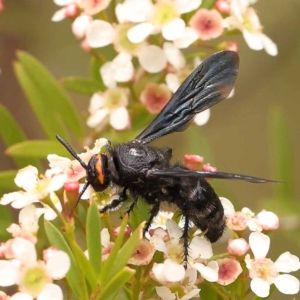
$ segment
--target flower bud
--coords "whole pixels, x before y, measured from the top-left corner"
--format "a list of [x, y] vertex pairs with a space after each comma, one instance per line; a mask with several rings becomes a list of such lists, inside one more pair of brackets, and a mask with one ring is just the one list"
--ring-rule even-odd
[[263, 210], [259, 213], [258, 213], [256, 217], [260, 223], [263, 230], [275, 230], [279, 228], [279, 219], [277, 215], [270, 211]]
[[204, 159], [202, 156], [194, 155], [190, 155], [186, 154], [185, 156], [184, 154], [184, 162], [185, 166], [191, 170], [192, 170], [196, 171], [200, 169], [200, 166]]
[[250, 248], [249, 244], [248, 244], [244, 238], [239, 238], [233, 240], [231, 239], [228, 241], [227, 252], [233, 255], [240, 256], [244, 255]]

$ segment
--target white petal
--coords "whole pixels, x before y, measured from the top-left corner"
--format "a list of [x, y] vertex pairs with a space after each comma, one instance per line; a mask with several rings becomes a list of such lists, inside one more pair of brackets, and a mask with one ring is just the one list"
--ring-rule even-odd
[[66, 9], [64, 8], [61, 9], [55, 12], [51, 19], [51, 21], [56, 22], [63, 21], [61, 20], [65, 19], [66, 15], [65, 17]]
[[0, 286], [4, 287], [13, 285], [17, 283], [19, 279], [19, 274], [20, 276], [19, 270], [11, 261], [1, 260], [0, 261]]
[[291, 295], [296, 294], [299, 292], [299, 280], [295, 277], [291, 275], [287, 274], [282, 274], [284, 275], [280, 275], [275, 279], [274, 283], [275, 285], [281, 293], [287, 294]]
[[60, 279], [64, 277], [68, 271], [70, 267], [70, 259], [68, 255], [65, 252], [61, 251], [57, 251], [48, 259], [46, 264], [46, 268], [51, 278], [56, 279]]
[[33, 204], [29, 204], [31, 205], [28, 205], [21, 210], [19, 214], [19, 222], [23, 230], [34, 233], [37, 232], [38, 228], [38, 219], [40, 215], [38, 215], [36, 208]]
[[250, 284], [251, 290], [258, 296], [263, 298], [268, 296], [269, 294], [270, 289], [270, 285], [265, 281], [261, 279], [256, 277], [257, 278], [252, 279], [251, 283]]
[[251, 231], [257, 231], [261, 232], [262, 231], [262, 227], [261, 224], [258, 219], [254, 218], [251, 218], [251, 219], [247, 221], [247, 225]]
[[162, 49], [157, 46], [153, 45], [143, 47], [138, 54], [138, 58], [139, 62], [141, 65], [147, 72], [152, 73], [156, 73], [161, 71], [166, 67], [167, 63], [167, 58], [165, 53]]
[[210, 117], [210, 109], [207, 109], [197, 114], [194, 119], [195, 124], [199, 126], [205, 125], [208, 121]]
[[74, 2], [74, 0], [54, 0], [54, 3], [59, 6], [65, 6], [70, 4]]
[[224, 210], [224, 214], [226, 218], [227, 217], [235, 213], [235, 210], [233, 205], [232, 202], [228, 199], [224, 197], [219, 197], [220, 200]]
[[184, 294], [186, 295], [182, 297], [181, 300], [187, 300], [195, 298], [193, 297], [197, 298], [195, 297], [199, 298], [200, 289], [194, 289], [192, 290], [186, 294]]
[[28, 166], [24, 168], [19, 170], [16, 176], [14, 182], [15, 180], [16, 185], [22, 188], [26, 191], [28, 191], [34, 188], [37, 182], [38, 171], [36, 167], [30, 166]]
[[65, 174], [60, 174], [52, 177], [46, 190], [49, 192], [53, 192], [58, 190], [63, 187], [64, 183], [68, 180], [68, 176]]
[[167, 280], [168, 281], [172, 282], [176, 282], [181, 280], [184, 278], [185, 272], [184, 266], [175, 262], [170, 259], [166, 259], [164, 263], [164, 273]]
[[149, 13], [151, 13], [153, 9], [153, 5], [151, 1], [149, 0], [126, 0], [123, 4], [123, 11], [121, 17], [122, 20], [126, 20], [130, 21], [134, 23], [138, 23], [146, 21], [146, 19]]
[[91, 16], [82, 14], [84, 15], [81, 15], [74, 20], [72, 24], [72, 31], [76, 38], [80, 39], [85, 37], [86, 31], [92, 20]]
[[162, 27], [162, 34], [165, 39], [171, 41], [177, 39], [181, 36], [183, 32], [185, 27], [185, 23], [182, 19], [178, 18], [175, 19], [166, 25]]
[[269, 250], [270, 244], [270, 238], [266, 235], [260, 232], [254, 232], [250, 234], [249, 238], [249, 242], [250, 246], [255, 258], [257, 259], [260, 258], [265, 258]]
[[139, 43], [145, 40], [153, 30], [154, 28], [154, 26], [149, 22], [145, 22], [134, 26], [129, 30], [128, 31], [127, 35], [130, 42], [131, 41], [133, 43]]
[[174, 1], [176, 6], [179, 10], [180, 13], [183, 14], [189, 12], [190, 12], [196, 9], [201, 5], [202, 1], [203, 0], [176, 0]]
[[166, 253], [167, 251], [166, 245], [164, 241], [162, 236], [155, 234], [150, 238], [150, 242], [156, 250], [161, 252]]
[[32, 296], [26, 293], [20, 292], [17, 293], [13, 295], [13, 296], [8, 299], [10, 300], [30, 300], [35, 299]]
[[276, 56], [278, 54], [278, 50], [277, 46], [269, 37], [264, 34], [261, 34], [261, 40], [267, 53], [272, 56]]
[[[44, 216], [45, 219], [49, 221], [50, 221], [54, 220], [57, 216], [57, 215], [54, 210], [47, 205], [45, 205]], [[59, 201], [55, 203], [55, 206], [60, 213], [62, 210], [62, 206], [60, 202]], [[57, 197], [56, 195], [55, 197]]]
[[120, 82], [127, 82], [131, 80], [134, 74], [134, 68], [131, 55], [130, 55], [126, 53], [122, 52], [117, 55], [113, 61], [113, 76], [115, 81]]
[[59, 300], [63, 300], [63, 294], [61, 289], [58, 285], [54, 284], [47, 284], [43, 290], [39, 295], [37, 298], [37, 300], [54, 300], [52, 299]]
[[160, 286], [162, 287], [157, 287], [155, 288], [156, 290], [157, 295], [163, 300], [175, 300], [176, 298], [175, 294], [170, 291], [171, 290], [164, 286]]
[[188, 268], [185, 273], [185, 275], [182, 281], [183, 282], [184, 282], [185, 287], [190, 288], [192, 288], [195, 283], [197, 279], [197, 270], [193, 268]]
[[106, 62], [101, 66], [100, 71], [101, 77], [105, 85], [109, 88], [113, 88], [116, 86], [116, 82], [114, 78], [115, 70], [113, 64], [113, 62]]
[[201, 263], [195, 263], [192, 267], [199, 271], [202, 277], [208, 281], [211, 282], [216, 282], [218, 279], [218, 264], [215, 262], [210, 262], [208, 266], [206, 266]]
[[25, 195], [25, 192], [11, 192], [13, 193], [4, 194], [0, 201], [1, 206], [2, 205], [6, 205], [11, 203], [15, 201], [22, 201]]
[[101, 243], [104, 248], [108, 247], [108, 246], [110, 242], [110, 237], [109, 232], [107, 228], [103, 228], [101, 232]]
[[37, 256], [34, 244], [25, 239], [17, 237], [13, 241], [11, 245], [13, 253], [18, 260], [25, 264], [35, 263], [37, 259]]
[[127, 128], [130, 124], [130, 121], [129, 114], [126, 108], [124, 107], [120, 107], [112, 112], [110, 116], [110, 124], [114, 129], [119, 130], [123, 130]]
[[93, 48], [103, 47], [108, 45], [112, 43], [114, 39], [115, 35], [115, 31], [113, 27], [110, 23], [100, 20], [94, 20], [88, 27], [86, 35], [88, 44]]
[[180, 83], [179, 79], [177, 75], [173, 73], [168, 73], [166, 76], [165, 80], [168, 87], [174, 94], [179, 87], [180, 85]]
[[172, 243], [174, 243], [178, 244], [180, 239], [182, 235], [182, 231], [178, 225], [174, 220], [170, 219], [168, 220], [166, 220], [166, 227], [170, 237]]
[[198, 39], [198, 35], [196, 31], [193, 28], [189, 27], [185, 27], [180, 37], [179, 37], [173, 41], [175, 46], [179, 48], [186, 48], [188, 47], [194, 42]]
[[252, 33], [247, 30], [243, 30], [243, 35], [245, 40], [249, 47], [250, 48], [254, 50], [262, 50], [264, 47], [262, 42], [258, 34], [256, 34]]
[[212, 250], [212, 246], [210, 242], [207, 240], [203, 238], [199, 237], [194, 237], [192, 241], [189, 246], [190, 249], [189, 254], [193, 259], [201, 258], [202, 259], [207, 259], [211, 258], [213, 254]]
[[287, 273], [297, 271], [300, 269], [300, 264], [299, 259], [297, 256], [293, 255], [289, 252], [285, 252], [279, 256], [275, 263], [275, 266], [278, 271], [281, 272]]
[[98, 109], [94, 114], [89, 117], [87, 121], [87, 125], [92, 128], [96, 127], [98, 125], [103, 122], [108, 115], [108, 111], [105, 109]]
[[89, 110], [90, 114], [92, 114], [97, 110], [103, 108], [104, 102], [104, 98], [102, 94], [98, 93], [94, 93], [90, 101]]
[[186, 64], [184, 56], [180, 50], [176, 47], [175, 47], [173, 43], [169, 43], [165, 42], [163, 45], [163, 48], [167, 56], [167, 59], [170, 64], [171, 64], [178, 70], [184, 67]]

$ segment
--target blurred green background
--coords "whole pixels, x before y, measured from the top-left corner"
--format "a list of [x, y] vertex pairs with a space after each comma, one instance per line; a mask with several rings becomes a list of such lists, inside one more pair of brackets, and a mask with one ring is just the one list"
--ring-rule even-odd
[[[263, 51], [253, 51], [248, 48], [241, 36], [233, 37], [239, 44], [241, 62], [234, 97], [212, 108], [210, 122], [201, 128], [193, 126], [184, 133], [174, 134], [155, 143], [161, 145], [168, 145], [174, 148], [174, 157], [180, 160], [185, 153], [204, 155], [206, 160], [221, 171], [232, 172], [283, 181], [283, 185], [265, 184], [252, 184], [240, 182], [212, 182], [218, 194], [232, 200], [238, 210], [246, 206], [257, 212], [263, 208], [273, 211], [281, 217], [281, 229], [272, 235], [270, 256], [274, 261], [281, 253], [288, 251], [300, 257], [300, 206], [299, 202], [300, 188], [299, 182], [300, 166], [299, 156], [300, 150], [299, 134], [300, 124], [300, 37], [300, 0], [283, 1], [279, 0], [267, 1], [261, 0], [253, 6], [257, 9], [265, 33], [278, 45], [279, 53], [277, 57], [271, 57]], [[21, 49], [30, 53], [42, 62], [58, 79], [67, 76], [87, 76], [90, 56], [82, 51], [71, 32], [69, 20], [58, 23], [51, 22], [52, 15], [59, 8], [50, 0], [6, 0], [5, 9], [0, 15], [0, 101], [13, 115], [31, 140], [45, 138], [14, 76], [12, 64], [15, 59], [15, 51]], [[0, 139], [0, 171], [14, 168], [12, 160], [4, 154], [5, 146]], [[90, 98], [71, 94], [83, 117], [87, 117], [87, 108]], [[272, 299], [292, 299], [293, 297], [275, 293]], [[6, 129], [0, 128], [2, 132]]]

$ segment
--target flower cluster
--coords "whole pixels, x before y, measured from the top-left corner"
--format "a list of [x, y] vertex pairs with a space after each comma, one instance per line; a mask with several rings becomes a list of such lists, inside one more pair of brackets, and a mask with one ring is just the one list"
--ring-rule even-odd
[[[90, 115], [87, 120], [88, 126], [100, 132], [108, 123], [116, 130], [128, 130], [131, 126], [131, 119], [137, 109], [142, 107], [151, 114], [158, 114], [188, 74], [199, 64], [198, 53], [205, 49], [207, 41], [214, 40], [229, 32], [240, 32], [251, 49], [256, 50], [265, 49], [268, 54], [277, 55], [277, 47], [262, 31], [262, 27], [255, 10], [250, 6], [257, 1], [245, 0], [217, 0], [211, 9], [202, 7], [202, 0], [128, 0], [120, 1], [113, 7], [110, 0], [93, 1], [89, 0], [53, 0], [60, 8], [51, 19], [56, 22], [68, 18], [72, 20], [72, 30], [75, 37], [81, 41], [82, 48], [96, 57], [100, 62], [100, 74], [106, 88], [94, 94], [91, 99], [89, 110]], [[217, 40], [215, 45], [208, 44], [215, 51], [224, 49], [238, 51], [237, 43], [233, 41], [227, 41], [221, 42]], [[194, 121], [198, 125], [203, 125], [209, 120], [209, 109], [197, 116]], [[186, 51], [189, 47], [188, 60]], [[99, 53], [97, 48], [104, 49]], [[161, 72], [160, 76], [154, 75]]]

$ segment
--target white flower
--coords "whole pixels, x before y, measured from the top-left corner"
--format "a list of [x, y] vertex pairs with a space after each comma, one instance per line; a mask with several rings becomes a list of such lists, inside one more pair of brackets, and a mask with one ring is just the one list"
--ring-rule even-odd
[[49, 195], [51, 196], [56, 191], [60, 189], [67, 180], [67, 176], [64, 174], [60, 174], [58, 169], [47, 170], [44, 176], [40, 178], [38, 176], [38, 169], [32, 166], [28, 166], [18, 171], [15, 180], [16, 185], [24, 189], [24, 191], [15, 192], [4, 195], [0, 200], [0, 204], [6, 205], [11, 203], [12, 207], [20, 209], [32, 203], [37, 202], [43, 199]]
[[249, 1], [237, 0], [232, 0], [231, 5], [231, 16], [230, 16], [224, 20], [224, 27], [231, 29], [237, 29], [241, 31], [243, 35], [246, 42], [251, 49], [256, 50], [260, 50], [264, 49], [268, 54], [272, 56], [276, 56], [278, 52], [276, 44], [268, 37], [262, 32], [262, 27], [259, 19], [254, 8], [248, 7], [250, 3]]
[[70, 267], [70, 259], [66, 253], [58, 250], [45, 262], [43, 261], [38, 261], [36, 251], [34, 245], [30, 242], [22, 238], [15, 238], [13, 241], [11, 246], [15, 259], [10, 261], [0, 260], [0, 286], [18, 285], [21, 292], [19, 292], [12, 296], [11, 299], [26, 299], [30, 300], [35, 298], [39, 300], [52, 299], [63, 300], [63, 294], [61, 288], [57, 285], [53, 284], [52, 281], [63, 278], [69, 269]]
[[117, 130], [124, 130], [130, 127], [130, 121], [129, 114], [126, 108], [128, 104], [128, 90], [124, 88], [114, 87], [116, 88], [111, 88], [102, 93], [100, 92], [93, 95], [91, 99], [89, 108], [90, 116], [87, 121], [87, 124], [89, 127], [96, 128], [99, 126], [105, 126], [109, 122], [111, 126]]
[[258, 232], [254, 232], [250, 234], [249, 243], [255, 259], [250, 258], [249, 254], [247, 255], [245, 260], [247, 268], [249, 269], [249, 275], [252, 280], [250, 286], [253, 292], [260, 297], [266, 297], [269, 295], [270, 285], [275, 284], [279, 291], [285, 294], [297, 294], [299, 291], [299, 281], [296, 277], [286, 274], [279, 274], [282, 272], [287, 273], [300, 270], [300, 265], [299, 258], [296, 256], [288, 252], [281, 254], [278, 259], [274, 262], [266, 257], [270, 244], [270, 238], [262, 233]]
[[[195, 285], [195, 283], [197, 279], [197, 273], [195, 269], [190, 268], [185, 271], [185, 274], [182, 280], [177, 284], [172, 284], [172, 288], [171, 289], [167, 286], [169, 285], [158, 287], [156, 287], [156, 291], [159, 297], [164, 300], [175, 300], [173, 299], [182, 300], [187, 300], [195, 297], [199, 297], [200, 288], [199, 290]], [[157, 267], [158, 269], [160, 264], [154, 264], [153, 272]], [[178, 294], [182, 294], [182, 292], [184, 293], [184, 297], [179, 297]]]
[[154, 4], [148, 0], [127, 0], [122, 4], [117, 4], [116, 11], [119, 19], [130, 21], [138, 24], [131, 28], [128, 32], [128, 37], [131, 42], [138, 43], [146, 39], [149, 35], [161, 32], [165, 39], [171, 41], [179, 37], [185, 29], [185, 22], [180, 17], [181, 14], [193, 11], [199, 7], [202, 1], [200, 0], [176, 0], [172, 1], [166, 0], [159, 1]]

